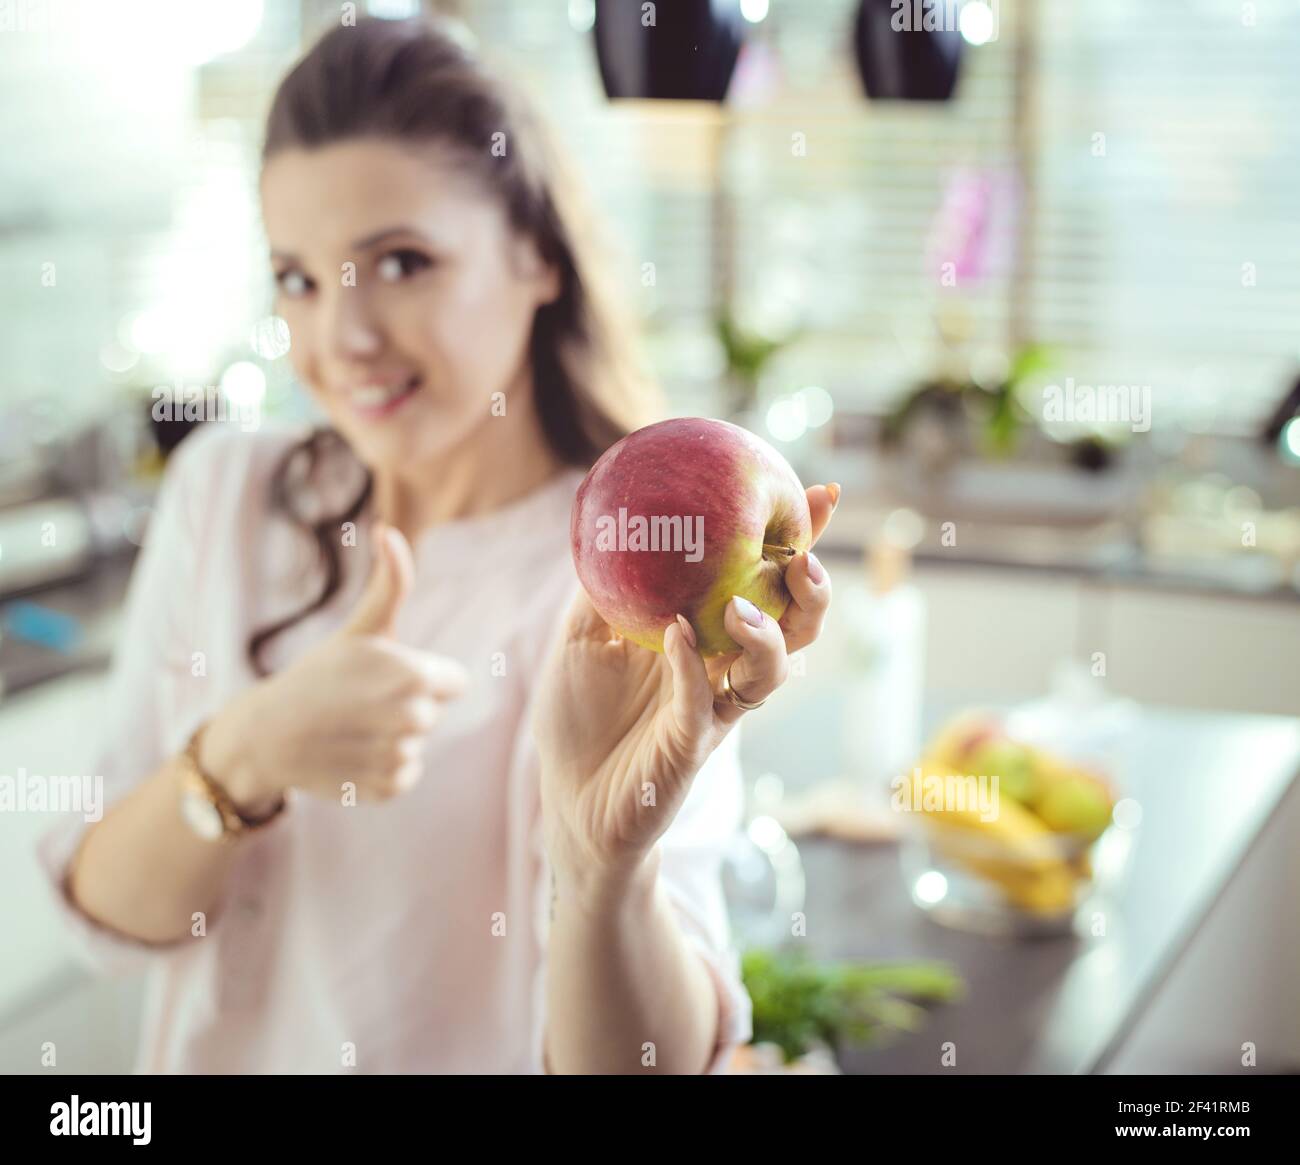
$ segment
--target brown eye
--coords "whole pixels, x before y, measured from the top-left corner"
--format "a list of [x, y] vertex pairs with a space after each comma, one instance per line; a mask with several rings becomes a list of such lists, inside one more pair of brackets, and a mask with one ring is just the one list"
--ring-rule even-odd
[[299, 297], [306, 294], [310, 289], [310, 282], [302, 272], [297, 269], [291, 268], [277, 273], [275, 277], [277, 285], [283, 293], [291, 297]]
[[391, 251], [379, 260], [377, 267], [380, 278], [390, 282], [396, 282], [432, 265], [431, 259], [420, 252], [407, 248]]

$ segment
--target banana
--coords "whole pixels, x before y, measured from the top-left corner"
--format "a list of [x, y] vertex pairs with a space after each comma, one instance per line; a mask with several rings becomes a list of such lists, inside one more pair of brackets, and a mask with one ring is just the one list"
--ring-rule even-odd
[[1059, 839], [1034, 813], [1010, 798], [1000, 796], [996, 814], [986, 820], [977, 806], [962, 804], [925, 808], [925, 780], [961, 774], [960, 764], [950, 763], [952, 743], [964, 739], [966, 732], [960, 727], [942, 734], [911, 775], [913, 803], [921, 807], [932, 845], [948, 860], [994, 883], [1012, 904], [1035, 914], [1056, 914], [1073, 906], [1077, 889], [1076, 873], [1061, 853]]
[[983, 838], [971, 827], [943, 822], [939, 813], [926, 818], [932, 847], [948, 861], [991, 882], [1015, 905], [1035, 913], [1055, 914], [1074, 906], [1078, 882], [1076, 868], [1061, 860], [1024, 862], [997, 856], [1001, 845], [990, 838]]
[[982, 851], [977, 855], [989, 860], [1002, 861], [1030, 870], [1041, 870], [1059, 863], [1051, 831], [1032, 813], [1009, 798], [999, 798], [997, 813], [986, 821], [978, 806], [967, 804], [925, 809], [925, 782], [955, 775], [959, 770], [928, 754], [913, 774], [913, 804], [921, 807], [927, 821], [960, 829], [967, 835], [961, 840], [969, 843], [972, 851]]

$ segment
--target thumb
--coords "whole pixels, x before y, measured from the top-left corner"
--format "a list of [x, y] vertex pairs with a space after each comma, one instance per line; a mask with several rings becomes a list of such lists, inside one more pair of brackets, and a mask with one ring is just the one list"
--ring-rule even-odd
[[372, 536], [375, 554], [374, 563], [367, 585], [345, 625], [344, 632], [351, 635], [390, 635], [398, 612], [412, 589], [414, 577], [414, 563], [410, 546], [401, 531], [385, 523], [376, 523]]

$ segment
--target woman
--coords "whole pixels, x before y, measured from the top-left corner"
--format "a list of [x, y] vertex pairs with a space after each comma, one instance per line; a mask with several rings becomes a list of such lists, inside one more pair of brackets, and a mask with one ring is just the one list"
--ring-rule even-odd
[[[613, 637], [577, 587], [567, 543], [569, 507], [587, 466], [642, 416], [626, 347], [579, 237], [579, 208], [530, 112], [436, 25], [365, 20], [328, 33], [281, 84], [269, 116], [260, 191], [282, 317], [289, 323], [295, 369], [330, 423], [314, 434], [200, 430], [172, 458], [131, 588], [101, 761], [110, 807], [100, 822], [47, 838], [43, 856], [85, 941], [107, 960], [151, 967], [139, 1070], [207, 1072], [720, 1071], [749, 1030], [749, 1007], [728, 942], [717, 870], [720, 847], [739, 820], [734, 724], [784, 680], [787, 654], [817, 637], [830, 584], [811, 554], [787, 568], [793, 602], [780, 627], [741, 600], [725, 616], [741, 655], [704, 665], [685, 619], [668, 628], [662, 657]], [[815, 534], [826, 526], [838, 488], [809, 490]], [[720, 694], [726, 665], [737, 700]]]

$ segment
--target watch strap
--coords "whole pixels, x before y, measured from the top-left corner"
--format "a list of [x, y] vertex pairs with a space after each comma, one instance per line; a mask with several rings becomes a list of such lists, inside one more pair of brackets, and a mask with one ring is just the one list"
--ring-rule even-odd
[[189, 740], [183, 753], [183, 757], [190, 774], [202, 788], [204, 796], [210, 801], [220, 814], [223, 824], [223, 838], [232, 838], [268, 825], [282, 813], [287, 803], [285, 796], [281, 793], [275, 805], [268, 813], [258, 816], [248, 815], [241, 810], [218, 780], [206, 771], [200, 761], [199, 754], [203, 733], [207, 727], [206, 721], [197, 727]]

